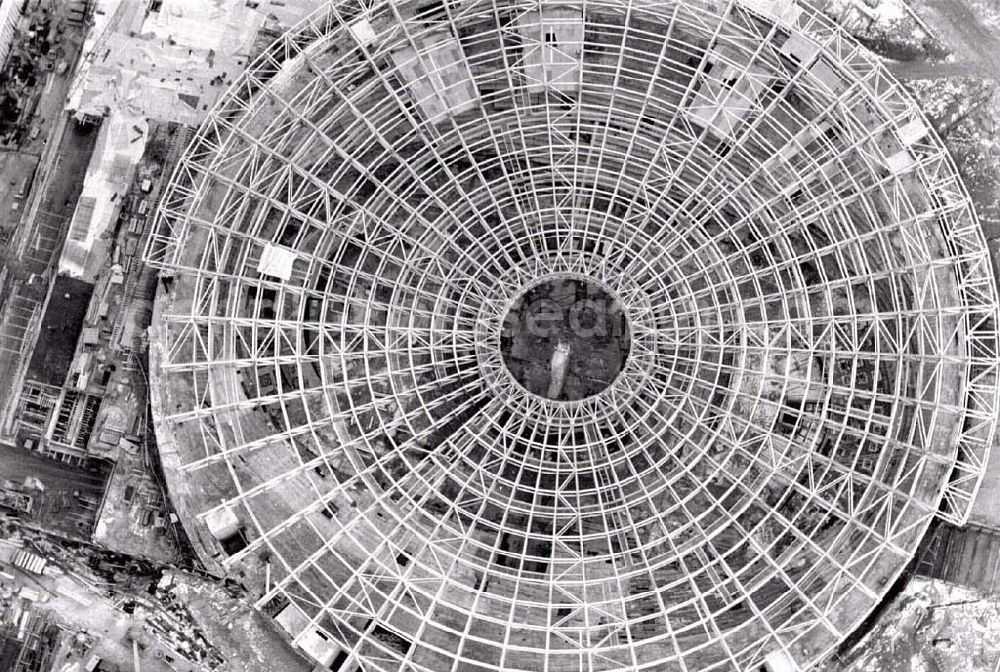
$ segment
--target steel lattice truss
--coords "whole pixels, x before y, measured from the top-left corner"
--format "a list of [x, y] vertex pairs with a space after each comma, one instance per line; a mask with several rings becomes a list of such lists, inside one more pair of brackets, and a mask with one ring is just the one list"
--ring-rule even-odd
[[[962, 523], [978, 487], [997, 413], [997, 298], [984, 239], [955, 168], [911, 100], [866, 51], [809, 8], [787, 2], [446, 2], [328, 6], [278, 41], [237, 81], [198, 133], [165, 194], [148, 256], [165, 274], [152, 332], [153, 396], [162, 456], [176, 506], [206, 563], [239, 574], [268, 614], [296, 614], [292, 636], [307, 652], [330, 640], [365, 670], [743, 670], [779, 650], [805, 667], [829, 653], [880, 600], [937, 514]], [[588, 278], [617, 298], [633, 339], [621, 372], [602, 392], [568, 403], [529, 393], [509, 372], [499, 346], [504, 315], [524, 289], [544, 278]], [[242, 525], [247, 545], [223, 552], [218, 520]]]

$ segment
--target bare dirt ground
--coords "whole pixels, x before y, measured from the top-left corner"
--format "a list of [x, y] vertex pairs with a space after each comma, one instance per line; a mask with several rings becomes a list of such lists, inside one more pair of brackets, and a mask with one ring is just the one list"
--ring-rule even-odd
[[220, 650], [226, 661], [221, 669], [230, 672], [306, 672], [312, 668], [305, 660], [297, 655], [272, 632], [274, 625], [265, 622], [265, 617], [255, 610], [244, 600], [235, 599], [217, 584], [183, 573], [176, 573], [174, 577], [177, 599], [184, 603], [214, 646]]
[[[124, 670], [132, 669], [133, 657], [130, 634], [143, 631], [144, 625], [140, 619], [124, 613], [116, 602], [107, 596], [98, 586], [92, 585], [79, 576], [71, 573], [46, 571], [44, 576], [36, 576], [15, 568], [8, 563], [18, 547], [0, 540], [0, 566], [8, 577], [0, 577], [0, 589], [19, 590], [26, 587], [37, 593], [40, 600], [34, 609], [50, 612], [53, 618], [69, 635], [55, 654], [54, 669], [61, 672], [80, 672], [90, 655], [97, 655], [107, 663]], [[142, 640], [146, 645], [140, 654], [142, 670], [149, 672], [192, 672], [193, 666], [180, 664], [168, 665], [164, 659], [173, 652], [163, 643], [149, 636], [143, 636]], [[73, 647], [77, 633], [85, 633], [91, 644], [84, 647]]]
[[29, 476], [39, 479], [45, 490], [30, 490], [34, 503], [28, 522], [77, 538], [87, 538], [96, 518], [96, 506], [89, 506], [84, 502], [95, 502], [101, 499], [107, 474], [71, 466], [43, 456], [38, 453], [0, 444], [0, 481], [8, 480], [19, 485]]

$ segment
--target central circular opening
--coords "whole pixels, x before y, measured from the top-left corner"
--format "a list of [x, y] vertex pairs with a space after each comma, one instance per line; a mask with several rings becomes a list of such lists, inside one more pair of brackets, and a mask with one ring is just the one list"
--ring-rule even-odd
[[575, 401], [600, 393], [614, 381], [623, 367], [629, 353], [630, 337], [628, 324], [619, 302], [598, 283], [576, 278], [554, 278], [532, 286], [513, 303], [505, 316], [500, 341], [503, 361], [515, 380], [529, 392], [555, 401]]

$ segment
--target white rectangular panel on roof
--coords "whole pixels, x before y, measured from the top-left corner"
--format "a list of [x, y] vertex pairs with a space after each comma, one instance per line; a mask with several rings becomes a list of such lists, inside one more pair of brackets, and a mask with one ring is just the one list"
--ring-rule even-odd
[[395, 50], [390, 55], [397, 67], [400, 76], [406, 81], [410, 96], [428, 119], [433, 123], [443, 121], [450, 115], [456, 115], [473, 108], [478, 102], [478, 91], [466, 65], [461, 43], [448, 31], [437, 31], [414, 39], [415, 48], [410, 46]]
[[747, 115], [756, 110], [757, 101], [762, 93], [767, 90], [770, 79], [764, 71], [754, 66], [750, 66], [742, 77], [730, 86], [712, 79], [707, 79], [697, 93], [685, 113], [692, 122], [708, 130], [721, 139], [731, 138], [737, 131], [740, 123]]
[[835, 93], [841, 93], [846, 87], [845, 82], [836, 71], [823, 60], [819, 60], [811, 66], [808, 70], [810, 74]]
[[298, 640], [298, 646], [314, 660], [324, 667], [329, 667], [337, 657], [341, 650], [338, 645], [323, 635], [315, 628], [303, 633]]
[[309, 619], [303, 610], [294, 603], [290, 603], [278, 613], [274, 620], [294, 639], [308, 627]]
[[741, 4], [752, 10], [767, 16], [774, 16], [787, 22], [794, 23], [802, 12], [801, 8], [797, 6], [794, 0], [741, 0]]
[[205, 519], [205, 523], [213, 537], [219, 540], [227, 539], [238, 533], [241, 526], [241, 524], [235, 513], [228, 507], [224, 507], [209, 514]]
[[917, 163], [913, 156], [907, 150], [903, 149], [891, 155], [886, 160], [886, 166], [893, 175], [898, 175], [907, 172], [917, 165]]
[[362, 46], [366, 46], [372, 43], [376, 38], [376, 33], [371, 24], [366, 18], [361, 18], [349, 25], [349, 31], [356, 41]]
[[289, 249], [266, 243], [257, 267], [257, 271], [262, 274], [273, 276], [287, 282], [291, 278], [293, 265], [297, 255]]
[[900, 127], [898, 131], [901, 141], [904, 146], [911, 146], [928, 135], [929, 131], [928, 127], [919, 119], [913, 119]]
[[779, 49], [779, 53], [802, 62], [810, 60], [820, 49], [819, 45], [802, 35], [797, 33], [791, 35]]

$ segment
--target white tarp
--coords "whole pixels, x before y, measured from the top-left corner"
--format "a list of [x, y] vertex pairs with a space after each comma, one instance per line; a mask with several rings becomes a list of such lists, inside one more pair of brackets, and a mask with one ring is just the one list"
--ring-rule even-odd
[[262, 274], [276, 277], [285, 282], [289, 281], [292, 275], [293, 265], [297, 255], [292, 250], [272, 244], [266, 244], [264, 248], [257, 266], [257, 271]]

